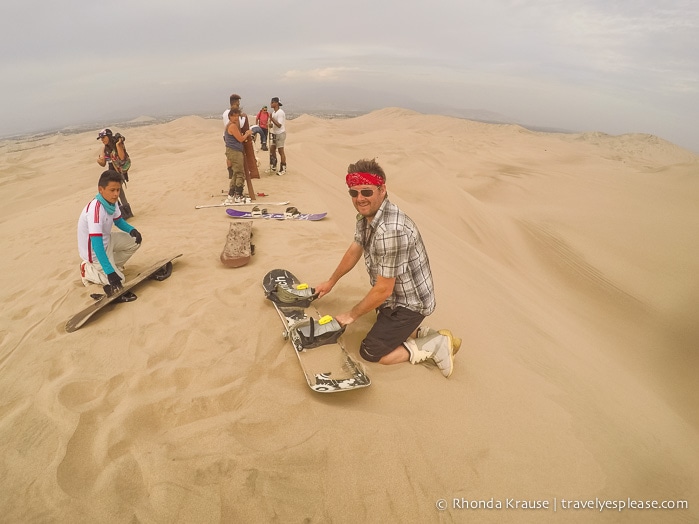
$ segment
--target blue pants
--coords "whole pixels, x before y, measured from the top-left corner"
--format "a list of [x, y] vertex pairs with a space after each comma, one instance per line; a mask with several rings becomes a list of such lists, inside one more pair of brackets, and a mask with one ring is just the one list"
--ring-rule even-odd
[[253, 134], [259, 134], [261, 138], [261, 140], [260, 144], [267, 144], [267, 140], [268, 130], [256, 125], [251, 128]]

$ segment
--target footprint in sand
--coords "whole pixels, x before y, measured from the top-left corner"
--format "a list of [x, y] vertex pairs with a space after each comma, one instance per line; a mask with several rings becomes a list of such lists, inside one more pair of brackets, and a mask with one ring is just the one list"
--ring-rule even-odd
[[25, 307], [14, 313], [12, 315], [10, 318], [15, 321], [23, 319], [27, 317], [32, 309], [32, 306], [28, 306], [30, 307]]
[[79, 412], [83, 412], [94, 408], [94, 402], [103, 396], [105, 385], [103, 381], [92, 380], [75, 382], [68, 384], [62, 388], [58, 395], [59, 402], [68, 409]]

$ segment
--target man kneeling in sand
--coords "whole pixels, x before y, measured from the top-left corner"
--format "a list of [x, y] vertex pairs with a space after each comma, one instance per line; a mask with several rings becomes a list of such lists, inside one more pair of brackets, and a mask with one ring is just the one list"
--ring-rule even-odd
[[[86, 286], [91, 283], [111, 286], [112, 291], [120, 289], [125, 278], [123, 268], [125, 264], [140, 246], [142, 239], [141, 234], [123, 218], [118, 203], [123, 179], [121, 174], [113, 170], [108, 170], [103, 172], [98, 181], [98, 195], [83, 209], [78, 222], [78, 249], [82, 261], [80, 267], [82, 283]], [[112, 224], [122, 231], [112, 233]]]
[[354, 240], [329, 280], [314, 287], [319, 298], [330, 292], [341, 277], [350, 271], [363, 255], [372, 287], [366, 296], [348, 312], [334, 316], [340, 324], [347, 325], [375, 308], [378, 313], [376, 322], [360, 345], [360, 354], [365, 360], [388, 365], [410, 361], [413, 365], [431, 358], [447, 379], [453, 371], [453, 357], [462, 342], [447, 330], [436, 331], [426, 327], [418, 328], [426, 316], [435, 310], [434, 287], [427, 253], [416, 224], [395, 205], [388, 200], [385, 172], [375, 160], [361, 160], [349, 166], [346, 181], [353, 204], [358, 212]]

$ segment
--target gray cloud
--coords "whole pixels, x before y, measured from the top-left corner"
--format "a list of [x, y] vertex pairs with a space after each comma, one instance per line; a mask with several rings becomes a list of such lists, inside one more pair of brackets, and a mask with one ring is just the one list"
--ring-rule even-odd
[[313, 103], [352, 105], [346, 109], [411, 104], [413, 108], [443, 108], [441, 112], [470, 108], [498, 113], [525, 124], [614, 133], [633, 132], [654, 133], [699, 152], [699, 136], [696, 127], [699, 86], [699, 8], [694, 2], [661, 0], [654, 3], [590, 1], [579, 4], [549, 0], [477, 2], [473, 0], [445, 0], [396, 8], [394, 3], [380, 0], [330, 4], [314, 0], [301, 2], [279, 1], [271, 5], [203, 0], [199, 1], [124, 0], [111, 4], [69, 0], [58, 3], [6, 0], [0, 7], [0, 73], [3, 79], [0, 134], [5, 135], [112, 118], [211, 111], [223, 108], [232, 89], [244, 95], [244, 103], [254, 106], [276, 95], [288, 98], [286, 104], [312, 108]]

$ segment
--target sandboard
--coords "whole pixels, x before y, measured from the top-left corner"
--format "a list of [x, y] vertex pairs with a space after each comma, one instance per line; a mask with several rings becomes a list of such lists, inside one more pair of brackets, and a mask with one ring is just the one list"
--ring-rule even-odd
[[257, 159], [255, 155], [252, 139], [249, 139], [243, 142], [246, 178], [255, 178], [259, 179], [260, 177], [259, 171], [257, 163]]
[[[259, 179], [260, 177], [252, 137], [243, 142], [245, 171], [246, 179], [251, 178], [255, 178]], [[249, 118], [246, 114], [245, 122], [240, 132], [244, 133], [250, 129]], [[251, 190], [251, 185], [248, 188], [252, 195], [255, 195]], [[254, 199], [254, 196], [250, 197]]]
[[[266, 297], [274, 306], [283, 324], [284, 338], [290, 340], [305, 376], [308, 385], [314, 392], [329, 393], [353, 390], [369, 386], [371, 382], [362, 364], [354, 360], [345, 349], [341, 335], [344, 329], [331, 319], [323, 323], [324, 318], [311, 303], [314, 298], [312, 294], [306, 299], [292, 303], [283, 301], [289, 297], [280, 297], [279, 290], [294, 290], [300, 287], [300, 281], [288, 271], [276, 268], [263, 277], [263, 289]], [[332, 326], [333, 321], [337, 326], [324, 333], [325, 326]]]
[[[219, 194], [215, 194], [215, 193], [210, 195], [211, 198], [224, 197], [228, 196], [230, 189], [231, 188], [226, 188], [228, 189], [222, 189]], [[257, 192], [256, 195], [258, 197], [266, 197], [270, 196], [269, 194], [262, 192]], [[251, 200], [249, 196], [250, 195], [245, 195], [246, 200]]]
[[124, 189], [124, 185], [123, 183], [120, 191], [119, 200], [119, 206], [121, 211], [122, 219], [127, 220], [133, 217], [134, 215], [125, 193]]
[[252, 232], [252, 223], [248, 222], [235, 222], [230, 224], [229, 230], [224, 248], [220, 256], [220, 259], [224, 266], [234, 268], [243, 266], [247, 264], [254, 253], [254, 246], [251, 242]]
[[199, 209], [219, 207], [245, 206], [273, 205], [275, 206], [288, 205], [290, 201], [284, 201], [280, 202], [243, 202], [239, 203], [227, 204], [224, 202], [217, 204], [212, 204], [196, 205], [194, 209]]
[[126, 293], [145, 280], [152, 276], [162, 268], [168, 265], [172, 266], [172, 261], [183, 254], [179, 254], [161, 260], [155, 263], [132, 279], [126, 282], [121, 289], [114, 293], [103, 295], [92, 304], [75, 315], [66, 323], [65, 328], [67, 332], [74, 332], [84, 325], [91, 317], [110, 304], [114, 302]]
[[298, 220], [317, 221], [321, 220], [327, 216], [327, 213], [308, 214], [296, 213], [257, 213], [250, 211], [245, 211], [233, 209], [226, 209], [226, 213], [232, 218], [241, 219], [262, 219], [285, 220]]

